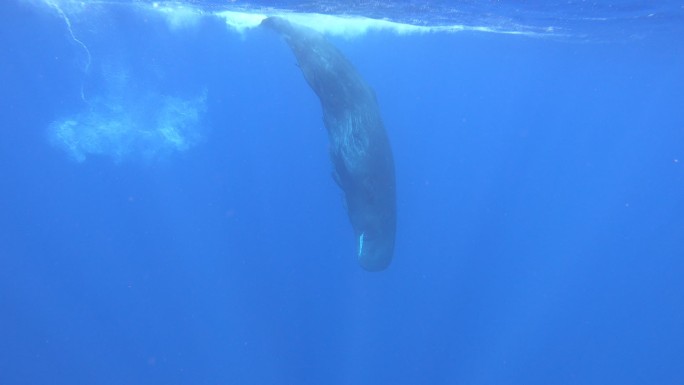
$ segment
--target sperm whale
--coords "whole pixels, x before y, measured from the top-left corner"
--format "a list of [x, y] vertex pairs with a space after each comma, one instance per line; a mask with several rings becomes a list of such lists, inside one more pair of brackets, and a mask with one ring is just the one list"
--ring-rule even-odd
[[307, 82], [320, 100], [323, 112], [323, 121], [328, 133], [330, 157], [333, 165], [332, 177], [344, 193], [348, 215], [357, 239], [357, 256], [359, 264], [368, 271], [381, 271], [389, 266], [393, 258], [396, 232], [396, 194], [395, 171], [392, 150], [381, 117], [375, 94], [344, 55], [320, 33], [278, 17], [271, 17], [263, 20], [261, 25], [279, 33], [290, 47]]

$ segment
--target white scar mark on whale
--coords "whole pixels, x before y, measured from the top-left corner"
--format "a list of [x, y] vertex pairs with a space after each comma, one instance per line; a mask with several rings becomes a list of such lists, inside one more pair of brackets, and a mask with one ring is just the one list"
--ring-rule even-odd
[[358, 257], [360, 258], [362, 256], [363, 250], [364, 237], [365, 233], [362, 233], [359, 238], [359, 246]]
[[[73, 31], [72, 24], [68, 16], [67, 15], [56, 2], [47, 0], [46, 4], [55, 10], [58, 15], [64, 22], [71, 38], [78, 46], [82, 48], [86, 55], [86, 60], [85, 65], [82, 72], [86, 75], [88, 74], [90, 69], [92, 58], [91, 54], [88, 48], [81, 40], [77, 38]], [[84, 90], [84, 86], [82, 83], [81, 87], [80, 94], [82, 100], [87, 103], [85, 96]]]

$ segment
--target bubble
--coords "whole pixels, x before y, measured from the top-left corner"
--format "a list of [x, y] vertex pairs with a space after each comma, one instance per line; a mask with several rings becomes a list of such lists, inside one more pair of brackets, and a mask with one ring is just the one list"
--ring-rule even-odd
[[149, 91], [140, 97], [133, 94], [119, 95], [112, 93], [93, 98], [87, 110], [54, 121], [49, 127], [49, 135], [52, 143], [67, 153], [71, 159], [81, 163], [93, 156], [107, 157], [118, 163], [129, 160], [157, 160], [174, 153], [184, 152], [202, 140], [204, 129], [202, 121], [206, 108], [206, 91], [196, 96], [189, 98], [170, 96]]

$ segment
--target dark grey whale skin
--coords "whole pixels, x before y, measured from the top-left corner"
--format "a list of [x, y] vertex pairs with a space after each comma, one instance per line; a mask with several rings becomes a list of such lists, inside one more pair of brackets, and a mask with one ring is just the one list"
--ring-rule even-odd
[[356, 236], [358, 262], [367, 271], [380, 271], [388, 267], [393, 258], [396, 229], [396, 203], [394, 162], [389, 141], [382, 121], [374, 92], [365, 82], [352, 65], [323, 35], [311, 29], [293, 24], [282, 18], [271, 17], [262, 21], [261, 25], [276, 31], [284, 38], [296, 57], [299, 67], [308, 83], [319, 98], [322, 106], [324, 123], [329, 136], [331, 160], [334, 166], [333, 178], [344, 192], [348, 214]]

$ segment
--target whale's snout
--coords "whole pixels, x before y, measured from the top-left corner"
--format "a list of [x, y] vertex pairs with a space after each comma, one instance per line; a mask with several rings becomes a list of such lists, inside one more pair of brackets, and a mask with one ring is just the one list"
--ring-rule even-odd
[[362, 233], [358, 238], [358, 250], [357, 248], [358, 262], [361, 267], [368, 271], [373, 272], [381, 271], [387, 268], [390, 264], [392, 260], [394, 249], [394, 237], [384, 237], [372, 236]]

